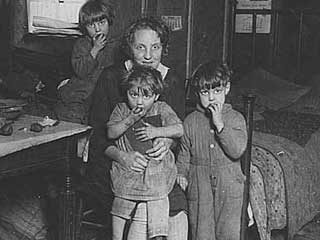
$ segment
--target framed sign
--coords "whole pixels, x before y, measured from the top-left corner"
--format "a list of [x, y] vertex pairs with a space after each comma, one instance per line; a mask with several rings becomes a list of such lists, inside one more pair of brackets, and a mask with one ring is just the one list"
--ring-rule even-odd
[[161, 16], [162, 21], [166, 23], [167, 25], [171, 30], [171, 31], [175, 31], [182, 30], [182, 17], [180, 16]]
[[270, 0], [238, 0], [237, 3], [237, 9], [271, 9], [272, 1]]
[[[236, 18], [235, 31], [237, 33], [252, 33], [253, 15], [251, 14], [236, 14]], [[256, 23], [256, 33], [265, 34], [270, 33], [271, 25], [271, 16], [270, 14], [266, 14], [262, 15], [263, 14], [257, 14]]]

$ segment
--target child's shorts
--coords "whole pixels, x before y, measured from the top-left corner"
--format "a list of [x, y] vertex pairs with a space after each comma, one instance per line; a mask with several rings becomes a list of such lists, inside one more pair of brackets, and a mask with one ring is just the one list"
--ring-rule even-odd
[[[137, 203], [138, 203], [137, 201], [133, 201], [117, 197], [115, 197], [113, 201], [112, 207], [111, 214], [125, 219], [130, 219], [135, 215], [133, 210], [138, 211], [135, 209], [137, 205], [137, 210], [138, 208]], [[145, 215], [146, 217], [146, 214]]]
[[117, 197], [115, 197], [112, 207], [111, 214], [128, 220], [131, 219], [134, 221], [148, 222], [148, 236], [151, 238], [155, 236], [168, 236], [169, 206], [169, 202], [168, 197], [159, 200], [151, 201], [133, 201]]

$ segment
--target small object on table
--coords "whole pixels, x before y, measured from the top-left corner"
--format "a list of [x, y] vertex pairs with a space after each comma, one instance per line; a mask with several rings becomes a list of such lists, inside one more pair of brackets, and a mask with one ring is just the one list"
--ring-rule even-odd
[[30, 131], [37, 132], [41, 132], [43, 129], [44, 128], [48, 126], [50, 127], [57, 126], [60, 122], [60, 121], [49, 118], [51, 117], [45, 116], [43, 119], [35, 123], [32, 123], [30, 129]]
[[12, 135], [13, 131], [12, 122], [8, 123], [7, 123], [3, 125], [0, 129], [0, 135], [7, 136], [8, 136]]
[[6, 123], [6, 118], [4, 117], [0, 117], [0, 128], [4, 126]]
[[43, 128], [43, 126], [38, 123], [32, 123], [30, 127], [30, 131], [37, 132], [41, 132]]
[[38, 121], [38, 125], [39, 124], [43, 127], [49, 126], [49, 127], [53, 126], [57, 126], [59, 123], [59, 121], [57, 120], [52, 119], [48, 116], [46, 116], [42, 119], [44, 120]]

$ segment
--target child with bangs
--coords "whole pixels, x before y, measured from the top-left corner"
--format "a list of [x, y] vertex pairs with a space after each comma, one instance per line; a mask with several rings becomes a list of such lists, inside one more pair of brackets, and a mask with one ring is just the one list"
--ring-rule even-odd
[[[148, 232], [148, 239], [161, 239], [168, 235], [169, 204], [168, 195], [172, 189], [175, 181], [177, 172], [176, 168], [174, 155], [171, 150], [159, 161], [149, 158], [147, 149], [152, 148], [152, 145], [143, 150], [139, 147], [139, 143], [143, 144], [156, 138], [180, 138], [183, 134], [183, 128], [182, 123], [170, 106], [164, 102], [158, 100], [163, 88], [163, 84], [161, 74], [155, 69], [150, 67], [137, 65], [127, 74], [121, 85], [128, 101], [118, 103], [113, 111], [107, 124], [107, 134], [110, 139], [115, 139], [116, 146], [123, 151], [140, 151], [148, 160], [147, 165], [144, 172], [140, 173], [131, 169], [127, 169], [122, 165], [115, 161], [112, 162], [111, 176], [112, 188], [115, 197], [113, 203], [111, 212], [113, 220], [113, 240], [122, 240], [124, 231], [125, 224], [128, 220], [141, 222], [144, 226], [143, 232]], [[134, 233], [130, 233], [130, 227], [127, 239], [143, 239]], [[149, 121], [159, 115], [160, 123]], [[130, 131], [133, 132], [135, 139], [130, 136]], [[143, 205], [147, 207], [140, 207]]]
[[72, 77], [61, 82], [58, 87], [58, 94], [59, 100], [55, 110], [58, 117], [62, 120], [87, 124], [88, 121], [89, 109], [91, 102], [91, 95], [96, 85], [98, 78], [105, 67], [107, 67], [113, 64], [113, 50], [115, 45], [115, 41], [111, 41], [108, 36], [110, 27], [113, 25], [113, 21], [115, 16], [114, 7], [111, 0], [87, 0], [82, 6], [79, 11], [79, 27], [83, 35], [83, 36], [76, 40], [72, 50], [71, 62], [74, 74]]
[[178, 172], [177, 181], [180, 186], [187, 191], [187, 195], [189, 211], [189, 219], [191, 234], [191, 240], [215, 240], [219, 239], [236, 240], [240, 240], [240, 224], [244, 182], [245, 178], [242, 172], [239, 159], [246, 149], [247, 141], [247, 133], [245, 120], [241, 113], [234, 110], [230, 104], [225, 103], [226, 97], [230, 90], [230, 85], [231, 71], [226, 64], [215, 62], [209, 62], [200, 66], [195, 73], [191, 83], [197, 96], [198, 102], [196, 110], [189, 114], [184, 121], [184, 135], [181, 139], [180, 149], [177, 160], [177, 164]]

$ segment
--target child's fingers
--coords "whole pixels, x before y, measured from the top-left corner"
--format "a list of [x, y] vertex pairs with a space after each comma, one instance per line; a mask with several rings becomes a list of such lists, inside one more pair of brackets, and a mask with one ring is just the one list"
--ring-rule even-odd
[[212, 115], [213, 114], [215, 113], [215, 109], [213, 105], [210, 105], [208, 108]]
[[209, 110], [213, 113], [217, 111], [218, 109], [218, 104], [216, 103], [214, 103], [209, 106]]
[[134, 156], [132, 164], [130, 168], [135, 171], [139, 172], [144, 171], [147, 166], [148, 162], [148, 161], [145, 156], [142, 155], [142, 154], [138, 152], [134, 152]]
[[156, 138], [154, 141], [153, 146], [153, 148], [147, 150], [146, 152], [147, 156], [155, 160], [160, 161], [162, 160], [164, 156], [168, 153], [169, 149], [169, 148], [164, 140], [160, 138]]
[[143, 113], [143, 108], [139, 107], [136, 107], [132, 109], [132, 112], [135, 114], [139, 114]]
[[135, 128], [135, 132], [136, 136], [138, 134], [144, 133], [146, 129], [145, 127], [137, 127], [139, 128]]
[[147, 135], [142, 135], [140, 136], [136, 136], [136, 139], [142, 141], [146, 141], [150, 139]]
[[145, 141], [149, 140], [149, 138], [147, 134], [145, 129], [143, 128], [139, 128], [135, 130], [135, 135], [137, 139], [141, 141]]
[[100, 32], [101, 33], [96, 33], [98, 34], [94, 35], [94, 39], [97, 40], [99, 40], [106, 39], [106, 35], [104, 33]]
[[150, 125], [152, 124], [145, 122], [143, 119], [142, 122], [143, 123], [145, 127], [153, 127], [153, 125]]
[[157, 161], [161, 161], [166, 154], [167, 154], [168, 150], [168, 149], [164, 146], [158, 149], [154, 149], [150, 150], [151, 151], [147, 150], [147, 155], [151, 158]]
[[177, 182], [184, 191], [186, 190], [188, 183], [186, 178], [182, 177], [178, 177], [177, 180]]

